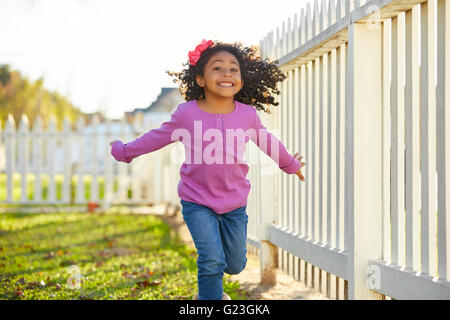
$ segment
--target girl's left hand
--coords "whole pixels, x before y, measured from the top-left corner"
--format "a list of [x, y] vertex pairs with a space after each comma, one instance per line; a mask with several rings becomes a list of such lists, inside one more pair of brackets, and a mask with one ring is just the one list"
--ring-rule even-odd
[[[301, 168], [306, 165], [304, 162], [301, 162], [300, 168], [299, 169], [295, 174], [299, 177], [301, 181], [305, 182], [305, 179], [301, 172]], [[303, 157], [304, 156], [299, 156], [299, 152], [297, 152], [294, 156], [294, 158], [298, 160], [299, 162]]]
[[119, 140], [115, 140], [111, 142], [110, 141], [110, 146], [111, 146], [117, 141]]

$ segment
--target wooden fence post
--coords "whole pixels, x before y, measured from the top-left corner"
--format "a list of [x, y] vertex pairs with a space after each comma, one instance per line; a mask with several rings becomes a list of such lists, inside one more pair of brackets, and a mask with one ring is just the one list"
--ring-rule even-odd
[[374, 28], [365, 23], [351, 23], [348, 28], [348, 54], [346, 96], [346, 142], [345, 194], [346, 230], [345, 248], [349, 253], [349, 266], [348, 299], [378, 299], [382, 297], [374, 291], [369, 290], [367, 284], [368, 260], [381, 260], [382, 256], [382, 151], [382, 125], [382, 28]]
[[260, 283], [264, 285], [276, 285], [276, 271], [278, 259], [278, 248], [273, 244], [269, 241], [265, 240], [260, 240], [260, 264], [261, 278]]
[[[258, 149], [259, 163], [260, 186], [255, 186], [255, 190], [260, 192], [256, 195], [260, 205], [260, 221], [257, 232], [257, 237], [260, 243], [260, 264], [261, 278], [260, 283], [266, 285], [276, 285], [276, 270], [278, 262], [278, 248], [269, 241], [269, 236], [266, 229], [269, 225], [278, 223], [277, 183], [280, 170], [273, 160]], [[260, 111], [259, 115], [262, 121], [266, 123], [267, 130], [274, 134], [273, 129], [276, 122], [274, 118], [277, 112], [269, 115]], [[266, 161], [262, 162], [263, 156]], [[259, 136], [259, 131], [255, 133]]]

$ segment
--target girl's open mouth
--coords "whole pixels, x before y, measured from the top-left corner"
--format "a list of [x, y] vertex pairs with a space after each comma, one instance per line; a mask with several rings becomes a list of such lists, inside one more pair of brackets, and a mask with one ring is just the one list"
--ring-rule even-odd
[[217, 84], [219, 85], [217, 86], [228, 88], [230, 88], [234, 86], [234, 84], [230, 82], [222, 82]]

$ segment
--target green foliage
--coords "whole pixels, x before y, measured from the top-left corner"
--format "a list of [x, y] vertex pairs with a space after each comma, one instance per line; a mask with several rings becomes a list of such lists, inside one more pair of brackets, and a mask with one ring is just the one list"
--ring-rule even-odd
[[32, 126], [37, 115], [41, 116], [44, 123], [44, 128], [47, 126], [51, 116], [55, 116], [58, 130], [62, 128], [63, 119], [67, 116], [73, 125], [79, 117], [84, 114], [64, 97], [60, 95], [57, 91], [53, 92], [46, 89], [43, 85], [44, 80], [42, 77], [32, 83], [28, 78], [22, 76], [18, 70], [11, 70], [9, 65], [0, 65], [0, 122], [3, 129], [9, 113], [12, 114], [17, 128], [24, 113], [27, 116]]

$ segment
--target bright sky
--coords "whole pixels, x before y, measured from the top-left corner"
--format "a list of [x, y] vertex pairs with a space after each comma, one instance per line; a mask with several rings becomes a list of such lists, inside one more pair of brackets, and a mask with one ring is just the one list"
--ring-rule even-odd
[[233, 0], [223, 1], [199, 0], [166, 0], [150, 1], [126, 0], [120, 1], [106, 0], [0, 0], [0, 64], [7, 63], [33, 81], [43, 76], [45, 86], [51, 90], [57, 90], [71, 100], [73, 104], [85, 112], [103, 110], [108, 117], [121, 118], [124, 112], [149, 106], [157, 97], [162, 87], [175, 87], [173, 80], [164, 70], [181, 71], [188, 55], [203, 38], [228, 42], [240, 41], [247, 45], [259, 45], [259, 41], [269, 32], [281, 26], [282, 22], [300, 12], [309, 0]]

